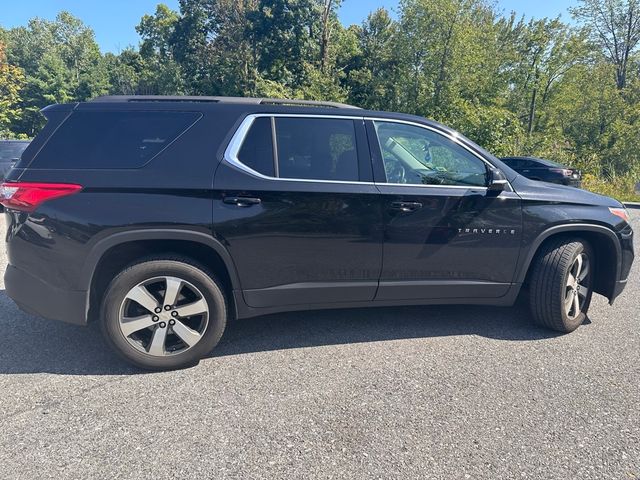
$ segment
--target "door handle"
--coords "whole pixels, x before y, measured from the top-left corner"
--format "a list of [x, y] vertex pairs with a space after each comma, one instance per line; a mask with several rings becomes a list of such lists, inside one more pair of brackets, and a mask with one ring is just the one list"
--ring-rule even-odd
[[398, 201], [390, 203], [393, 210], [398, 210], [404, 212], [410, 212], [418, 210], [424, 206], [419, 202], [413, 202]]
[[262, 203], [260, 198], [244, 197], [225, 197], [222, 201], [226, 204], [235, 205], [241, 207], [248, 207]]

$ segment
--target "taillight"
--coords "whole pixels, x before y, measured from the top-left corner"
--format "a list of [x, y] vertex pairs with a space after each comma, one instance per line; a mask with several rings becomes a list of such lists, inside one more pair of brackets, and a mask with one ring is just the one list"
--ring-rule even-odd
[[48, 183], [22, 182], [5, 182], [0, 185], [0, 203], [7, 208], [12, 209], [29, 212], [33, 211], [41, 204], [47, 201], [76, 193], [82, 189], [82, 186], [74, 184]]

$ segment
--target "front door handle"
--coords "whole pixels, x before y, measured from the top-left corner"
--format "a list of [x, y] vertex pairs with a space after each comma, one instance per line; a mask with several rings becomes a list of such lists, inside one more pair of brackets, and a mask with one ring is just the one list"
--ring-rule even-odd
[[244, 197], [225, 197], [222, 201], [226, 204], [235, 205], [241, 207], [248, 207], [262, 203], [260, 198]]
[[418, 210], [424, 206], [419, 202], [413, 202], [398, 201], [390, 203], [393, 210], [398, 210], [404, 212], [410, 212]]

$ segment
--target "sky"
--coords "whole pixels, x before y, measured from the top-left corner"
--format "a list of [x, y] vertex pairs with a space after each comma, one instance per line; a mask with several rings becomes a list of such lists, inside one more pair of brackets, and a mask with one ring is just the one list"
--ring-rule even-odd
[[[152, 13], [158, 3], [165, 3], [174, 9], [178, 9], [178, 0], [91, 0], [0, 0], [0, 26], [7, 28], [24, 25], [32, 18], [36, 16], [47, 19], [53, 19], [59, 11], [66, 10], [82, 20], [95, 31], [97, 41], [102, 51], [119, 52], [130, 45], [138, 46], [139, 38], [134, 28], [144, 14]], [[528, 18], [555, 17], [561, 14], [562, 20], [569, 21], [568, 8], [576, 4], [578, 0], [497, 0], [498, 9], [506, 13], [513, 11]], [[397, 5], [397, 0], [344, 0], [340, 13], [341, 21], [345, 24], [361, 23], [369, 13], [379, 7], [385, 7], [393, 12]]]

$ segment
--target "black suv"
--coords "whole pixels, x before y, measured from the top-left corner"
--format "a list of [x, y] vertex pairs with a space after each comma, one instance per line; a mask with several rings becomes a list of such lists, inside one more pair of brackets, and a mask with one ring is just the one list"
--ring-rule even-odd
[[506, 157], [501, 159], [504, 163], [520, 174], [530, 179], [571, 186], [580, 188], [582, 179], [582, 173], [578, 170], [549, 160], [532, 157]]
[[9, 174], [0, 194], [6, 209], [8, 265], [5, 277], [7, 293], [24, 311], [80, 325], [98, 320], [109, 343], [131, 363], [149, 369], [169, 369], [195, 364], [219, 342], [228, 320], [291, 310], [429, 304], [512, 305], [525, 286], [535, 320], [561, 332], [571, 332], [583, 322], [594, 291], [612, 301], [623, 291], [633, 259], [632, 232], [626, 210], [615, 200], [575, 189], [528, 180], [458, 133], [442, 125], [415, 116], [362, 110], [340, 104], [215, 97], [103, 97], [91, 102], [50, 106], [43, 110], [47, 124]]

